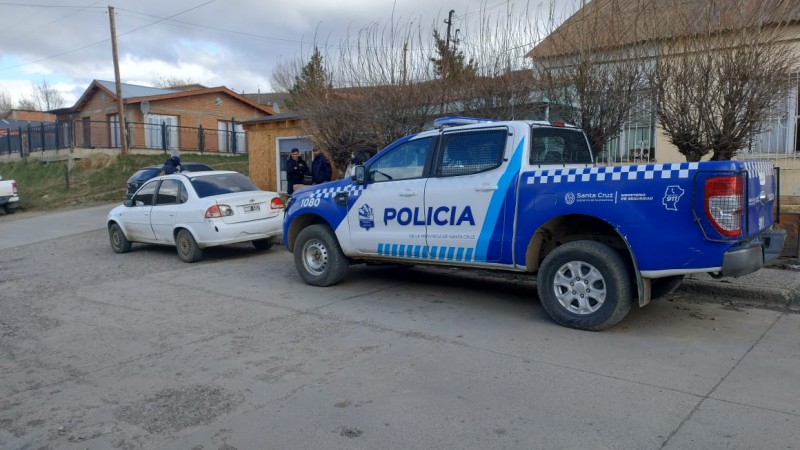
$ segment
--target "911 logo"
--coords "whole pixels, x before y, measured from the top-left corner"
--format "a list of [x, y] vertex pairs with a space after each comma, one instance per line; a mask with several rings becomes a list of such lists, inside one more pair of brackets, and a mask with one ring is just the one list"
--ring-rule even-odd
[[574, 193], [570, 192], [569, 192], [565, 194], [564, 200], [567, 205], [570, 205], [574, 204], [576, 198]]

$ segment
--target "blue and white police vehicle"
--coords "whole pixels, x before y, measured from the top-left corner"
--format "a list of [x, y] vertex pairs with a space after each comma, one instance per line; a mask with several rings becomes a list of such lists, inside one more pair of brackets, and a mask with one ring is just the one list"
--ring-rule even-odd
[[763, 161], [728, 161], [600, 166], [594, 164], [588, 141], [580, 129], [565, 124], [536, 121], [492, 121], [462, 118], [445, 118], [435, 122], [436, 128], [394, 142], [355, 170], [352, 177], [297, 191], [288, 203], [284, 223], [284, 242], [293, 255], [297, 271], [307, 284], [327, 287], [343, 281], [349, 264], [357, 262], [429, 264], [535, 273], [539, 298], [545, 310], [557, 323], [578, 329], [601, 330], [622, 321], [636, 300], [639, 307], [676, 289], [686, 274], [707, 272], [717, 276], [739, 276], [756, 271], [781, 252], [786, 232], [774, 228], [773, 208], [776, 198], [776, 179], [771, 163]]

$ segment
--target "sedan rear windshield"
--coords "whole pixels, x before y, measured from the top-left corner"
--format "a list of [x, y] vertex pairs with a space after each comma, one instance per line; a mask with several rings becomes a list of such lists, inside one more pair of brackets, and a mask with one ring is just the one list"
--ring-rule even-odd
[[140, 180], [148, 180], [154, 177], [159, 175], [161, 168], [146, 168], [145, 169], [141, 169], [135, 173], [130, 177], [129, 182]]
[[193, 178], [191, 183], [200, 198], [216, 195], [259, 190], [246, 176], [238, 173], [228, 173], [224, 174], [218, 174]]

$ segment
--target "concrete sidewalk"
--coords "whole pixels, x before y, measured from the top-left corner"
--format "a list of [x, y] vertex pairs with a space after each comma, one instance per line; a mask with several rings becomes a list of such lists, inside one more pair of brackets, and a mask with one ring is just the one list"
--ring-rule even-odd
[[779, 309], [783, 308], [795, 311], [800, 311], [800, 265], [796, 264], [798, 260], [779, 260], [768, 267], [751, 274], [736, 278], [726, 278], [718, 280], [707, 274], [696, 274], [688, 275], [678, 292], [696, 292], [717, 297], [723, 300], [756, 305]]
[[0, 215], [0, 250], [73, 235], [105, 228], [105, 220], [108, 213], [116, 204], [106, 204], [97, 206], [85, 208], [67, 209], [54, 212], [21, 212], [11, 215]]

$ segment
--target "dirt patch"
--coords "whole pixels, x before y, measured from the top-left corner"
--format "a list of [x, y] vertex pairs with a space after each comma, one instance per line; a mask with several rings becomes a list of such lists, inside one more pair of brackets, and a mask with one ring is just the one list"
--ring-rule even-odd
[[82, 170], [98, 170], [107, 168], [111, 166], [115, 163], [115, 157], [106, 154], [98, 153], [85, 158], [79, 159], [75, 161], [75, 167]]
[[150, 433], [156, 434], [168, 431], [176, 432], [184, 428], [208, 423], [218, 416], [231, 411], [238, 404], [242, 401], [239, 397], [226, 393], [221, 387], [196, 385], [181, 389], [168, 389], [158, 392], [154, 396], [120, 408], [115, 413], [116, 419], [141, 427]]

